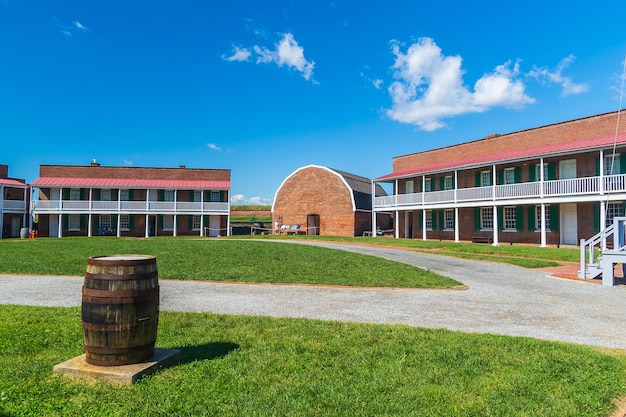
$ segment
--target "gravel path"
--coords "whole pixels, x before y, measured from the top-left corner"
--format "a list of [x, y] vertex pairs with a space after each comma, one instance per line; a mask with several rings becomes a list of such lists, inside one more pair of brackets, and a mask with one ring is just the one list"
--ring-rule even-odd
[[[626, 286], [605, 287], [579, 281], [552, 278], [545, 272], [492, 263], [469, 261], [396, 249], [331, 243], [305, 243], [377, 256], [431, 270], [462, 282], [469, 287], [463, 290], [391, 289], [269, 284], [243, 284], [168, 280], [160, 279], [161, 293], [160, 310], [183, 311], [208, 311], [216, 313], [310, 318], [375, 323], [391, 323], [425, 327], [530, 337], [614, 348], [626, 349]], [[80, 306], [83, 277], [0, 275], [0, 304], [12, 304], [54, 306]]]

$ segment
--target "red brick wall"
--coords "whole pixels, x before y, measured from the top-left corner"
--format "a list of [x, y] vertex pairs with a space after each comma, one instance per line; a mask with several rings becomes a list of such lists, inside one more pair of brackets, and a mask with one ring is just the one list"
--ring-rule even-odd
[[[618, 114], [614, 112], [531, 129], [497, 136], [487, 137], [483, 139], [456, 145], [393, 158], [393, 171], [400, 171], [422, 166], [492, 154], [496, 148], [500, 152], [524, 149], [549, 144], [565, 142], [614, 133]], [[619, 131], [626, 131], [626, 123], [621, 123]]]
[[320, 216], [320, 234], [328, 236], [355, 236], [355, 214], [352, 207], [350, 191], [338, 175], [320, 167], [305, 167], [292, 174], [283, 184], [277, 193], [274, 205], [273, 222], [282, 217], [282, 224], [299, 224], [306, 229], [307, 215], [316, 214]]
[[40, 177], [68, 177], [91, 178], [120, 178], [153, 179], [190, 180], [230, 180], [230, 170], [224, 169], [206, 169], [184, 168], [157, 168], [135, 167], [88, 166], [46, 165], [40, 165]]
[[0, 164], [0, 179], [7, 179], [8, 177], [8, 166], [3, 164]]

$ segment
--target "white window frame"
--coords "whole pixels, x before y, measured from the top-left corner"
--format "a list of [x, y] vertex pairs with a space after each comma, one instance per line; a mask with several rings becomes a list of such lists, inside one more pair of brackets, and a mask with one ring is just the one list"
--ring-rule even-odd
[[505, 168], [504, 171], [503, 176], [504, 184], [506, 185], [511, 184], [515, 184], [515, 168]]
[[213, 202], [220, 202], [220, 191], [211, 191], [210, 194], [210, 201]]
[[130, 223], [130, 215], [128, 214], [121, 214], [120, 217], [120, 230], [123, 231], [129, 231]]
[[492, 171], [488, 170], [486, 171], [481, 171], [480, 174], [480, 186], [483, 187], [492, 186]]
[[164, 201], [167, 202], [174, 202], [174, 190], [164, 190]]
[[413, 194], [414, 192], [414, 181], [412, 180], [407, 180], [405, 183], [405, 194]]
[[201, 226], [201, 217], [203, 217], [199, 215], [195, 215], [193, 216], [192, 225], [192, 230], [196, 231], [200, 230]]
[[80, 214], [69, 214], [68, 217], [68, 231], [80, 231]]
[[[541, 231], [541, 205], [536, 205], [535, 208], [535, 225], [536, 223], [535, 231]], [[550, 231], [550, 214], [549, 205], [545, 205], [544, 213], [545, 212], [546, 231]]]
[[129, 201], [130, 196], [129, 189], [120, 189], [120, 200], [123, 201]]
[[101, 214], [99, 217], [99, 227], [103, 229], [108, 229], [106, 228], [112, 229], [111, 219], [111, 215], [109, 214]]
[[165, 231], [169, 231], [173, 230], [174, 224], [174, 215], [163, 215], [163, 230]]
[[195, 190], [194, 192], [193, 190], [194, 202], [201, 202], [202, 198], [202, 192], [197, 190]]
[[605, 175], [616, 175], [620, 174], [621, 169], [620, 158], [620, 154], [616, 154], [604, 155], [604, 167]]
[[[541, 179], [541, 164], [536, 164], [535, 167], [535, 179], [538, 183]], [[548, 163], [543, 163], [543, 178], [545, 182], [549, 179], [548, 176]]]
[[453, 230], [454, 230], [454, 209], [445, 209], [444, 212], [444, 230], [448, 231]]
[[80, 189], [78, 188], [71, 188], [70, 191], [70, 200], [75, 201], [79, 201], [80, 199]]
[[431, 231], [433, 230], [432, 215], [433, 214], [432, 210], [426, 210], [425, 213], [425, 226], [427, 231]]
[[112, 201], [112, 193], [111, 189], [101, 189], [101, 201]]
[[449, 175], [444, 177], [444, 190], [451, 190], [454, 188], [453, 177], [452, 175]]
[[504, 206], [503, 209], [503, 219], [504, 231], [517, 231], [517, 208], [514, 206]]
[[606, 204], [606, 220], [605, 224], [607, 228], [608, 227], [613, 224], [614, 217], [618, 216], [618, 217], [623, 215], [623, 207], [622, 202], [611, 202]]
[[493, 223], [494, 219], [493, 212], [493, 207], [481, 207], [480, 210], [480, 229], [483, 230], [493, 230]]

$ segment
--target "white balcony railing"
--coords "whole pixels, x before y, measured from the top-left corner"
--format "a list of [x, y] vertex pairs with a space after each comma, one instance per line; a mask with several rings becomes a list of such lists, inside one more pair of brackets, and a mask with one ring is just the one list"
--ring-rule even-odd
[[390, 208], [401, 207], [410, 205], [425, 206], [437, 204], [497, 201], [511, 199], [570, 196], [575, 195], [600, 195], [604, 193], [626, 192], [626, 174], [621, 174], [602, 177], [591, 177], [545, 181], [541, 182], [529, 182], [494, 186], [467, 188], [432, 192], [394, 195], [374, 198], [374, 208]]
[[26, 204], [24, 201], [20, 200], [3, 200], [2, 202], [2, 206], [3, 210], [12, 211], [25, 211], [26, 209]]
[[[42, 213], [86, 213], [93, 212], [150, 214], [151, 213], [192, 214], [196, 215], [204, 213], [211, 214], [228, 214], [230, 209], [229, 203], [221, 202], [176, 202], [154, 201], [100, 201], [78, 200], [32, 200], [32, 208], [35, 212]], [[21, 203], [25, 211], [25, 203], [21, 202], [16, 203]]]

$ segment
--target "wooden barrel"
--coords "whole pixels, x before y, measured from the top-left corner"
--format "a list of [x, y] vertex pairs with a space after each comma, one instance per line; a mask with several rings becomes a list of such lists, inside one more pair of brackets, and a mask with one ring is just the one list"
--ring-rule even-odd
[[158, 324], [159, 304], [159, 295], [158, 274], [155, 257], [144, 255], [117, 255], [107, 256], [89, 257], [82, 292], [82, 322], [84, 345], [87, 363], [100, 366], [113, 366], [140, 363], [153, 356]]

